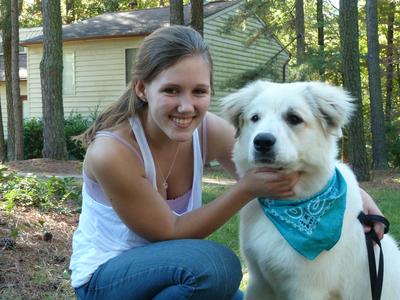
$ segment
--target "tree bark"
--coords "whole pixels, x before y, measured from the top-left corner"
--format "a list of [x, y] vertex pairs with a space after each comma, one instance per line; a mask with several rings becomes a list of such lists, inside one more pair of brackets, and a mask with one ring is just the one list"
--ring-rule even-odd
[[12, 50], [12, 90], [13, 106], [15, 133], [15, 160], [23, 160], [24, 156], [24, 148], [23, 141], [24, 143], [23, 128], [23, 115], [22, 102], [20, 96], [20, 88], [19, 65], [19, 5], [18, 0], [11, 0], [11, 18], [12, 40], [11, 46]]
[[183, 0], [170, 0], [170, 25], [184, 25], [184, 21], [183, 4]]
[[[0, 161], [3, 162], [6, 160], [7, 155], [6, 150], [6, 146], [4, 134], [3, 120], [2, 113], [1, 102], [0, 105]], [[1, 0], [0, 3], [0, 29], [1, 33], [3, 31], [4, 17], [5, 13], [4, 8], [5, 10], [5, 5], [3, 4], [3, 0]], [[3, 59], [4, 61], [4, 57], [3, 55]], [[2, 36], [4, 36], [3, 33]], [[4, 42], [3, 40], [2, 43]]]
[[357, 0], [340, 0], [339, 16], [340, 34], [342, 57], [342, 66], [343, 70], [344, 86], [352, 95], [355, 99], [355, 104], [357, 105], [357, 109], [354, 113], [352, 120], [349, 126], [349, 141], [348, 148], [349, 160], [355, 174], [360, 181], [366, 181], [370, 179], [367, 155], [365, 145], [365, 139], [363, 129], [363, 123], [362, 104], [361, 89], [359, 44], [358, 39], [359, 35], [358, 30], [358, 15]]
[[7, 111], [7, 161], [15, 160], [15, 139], [14, 116], [13, 102], [12, 91], [12, 70], [11, 63], [12, 59], [11, 38], [11, 2], [8, 0], [2, 0], [3, 22], [2, 34], [3, 44], [3, 53], [5, 72], [6, 91]]
[[295, 18], [296, 34], [297, 38], [296, 49], [296, 54], [297, 64], [299, 65], [303, 63], [304, 63], [305, 57], [305, 49], [306, 45], [305, 40], [305, 35], [304, 14], [304, 5], [303, 0], [296, 0], [295, 7]]
[[324, 35], [324, 25], [323, 4], [323, 0], [317, 0], [317, 23], [318, 37], [319, 55], [321, 60], [321, 64], [319, 68], [319, 72], [320, 78], [323, 82], [325, 79], [325, 67], [324, 65], [325, 63]]
[[394, 23], [395, 9], [396, 7], [394, 1], [389, 4], [388, 20], [387, 39], [387, 52], [386, 75], [386, 90], [385, 113], [385, 120], [390, 122], [392, 117], [392, 101], [393, 93], [394, 71], [394, 62], [393, 64], [394, 56]]
[[198, 31], [201, 35], [202, 37], [203, 35], [204, 26], [203, 17], [203, 0], [191, 0], [191, 27]]
[[386, 154], [385, 139], [384, 116], [382, 103], [381, 82], [380, 74], [379, 53], [378, 28], [377, 0], [366, 0], [366, 14], [367, 36], [368, 55], [367, 56], [368, 74], [369, 84], [371, 125], [372, 137], [372, 168], [376, 170], [385, 169], [388, 167]]
[[67, 154], [64, 127], [64, 114], [62, 92], [62, 72], [63, 68], [62, 33], [62, 29], [60, 5], [60, 1], [46, 0], [42, 0], [43, 30], [44, 41], [43, 46], [43, 56], [40, 65], [42, 100], [43, 121], [44, 125], [43, 132], [43, 148], [42, 153], [44, 158], [60, 159], [67, 159]]

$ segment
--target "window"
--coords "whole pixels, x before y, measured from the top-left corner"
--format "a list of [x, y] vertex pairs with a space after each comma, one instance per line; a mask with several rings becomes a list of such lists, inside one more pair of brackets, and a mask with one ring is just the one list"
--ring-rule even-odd
[[125, 49], [125, 66], [126, 80], [126, 84], [127, 84], [131, 81], [132, 77], [132, 73], [134, 69], [135, 65], [135, 59], [137, 51], [137, 49], [135, 48], [128, 48], [130, 49]]
[[63, 56], [63, 95], [75, 95], [75, 55], [74, 51], [69, 53], [64, 53]]

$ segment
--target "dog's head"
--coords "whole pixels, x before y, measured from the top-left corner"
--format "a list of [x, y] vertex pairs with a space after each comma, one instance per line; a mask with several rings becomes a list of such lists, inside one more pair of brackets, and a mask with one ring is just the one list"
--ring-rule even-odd
[[235, 126], [237, 133], [237, 142], [234, 149], [234, 159], [237, 164], [241, 162], [246, 165], [246, 169], [259, 165], [264, 165], [289, 171], [302, 170], [311, 166], [317, 167], [326, 162], [333, 161], [336, 155], [336, 139], [341, 136], [341, 129], [349, 120], [354, 107], [351, 96], [341, 88], [318, 82], [274, 83], [266, 81], [256, 81], [222, 99], [222, 115], [226, 118]]

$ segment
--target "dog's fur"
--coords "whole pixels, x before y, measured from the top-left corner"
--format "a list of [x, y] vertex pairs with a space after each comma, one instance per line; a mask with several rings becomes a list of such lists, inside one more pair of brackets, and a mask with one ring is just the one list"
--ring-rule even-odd
[[[296, 198], [304, 198], [317, 193], [325, 186], [332, 175], [336, 165], [347, 182], [347, 200], [341, 237], [337, 244], [329, 251], [323, 251], [315, 260], [308, 260], [296, 252], [287, 242], [264, 214], [258, 201], [254, 200], [248, 203], [240, 212], [240, 246], [249, 268], [249, 282], [246, 294], [246, 300], [288, 299], [287, 300], [371, 299], [369, 272], [364, 230], [357, 217], [363, 206], [358, 184], [352, 171], [345, 165], [337, 161], [337, 141], [341, 134], [341, 129], [350, 119], [354, 107], [351, 96], [342, 89], [319, 82], [275, 83], [264, 81], [257, 81], [222, 99], [223, 115], [227, 117], [237, 130], [237, 139], [233, 152], [233, 158], [240, 176], [253, 167], [266, 166], [278, 169], [282, 172], [302, 171], [302, 176], [294, 188]], [[384, 259], [384, 278], [382, 299], [388, 300], [400, 299], [400, 253], [396, 243], [388, 234], [382, 240]], [[270, 149], [266, 152], [257, 151], [254, 146], [254, 139], [258, 133], [266, 133], [275, 138]], [[379, 248], [375, 245], [375, 252], [378, 260]]]

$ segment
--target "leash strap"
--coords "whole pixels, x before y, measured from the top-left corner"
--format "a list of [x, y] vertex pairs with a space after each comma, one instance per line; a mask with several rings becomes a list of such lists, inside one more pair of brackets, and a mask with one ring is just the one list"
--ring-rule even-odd
[[[388, 233], [390, 224], [387, 219], [381, 216], [377, 215], [367, 215], [362, 212], [358, 215], [359, 221], [363, 224], [371, 227], [371, 230], [365, 234], [368, 256], [371, 290], [372, 296], [372, 300], [380, 300], [381, 296], [383, 281], [383, 274], [384, 268], [383, 253], [379, 237], [376, 233], [373, 228], [373, 222], [379, 222], [385, 225], [384, 233]], [[380, 250], [378, 267], [378, 271], [377, 273], [374, 251], [373, 246], [374, 248], [373, 241], [379, 246]]]

